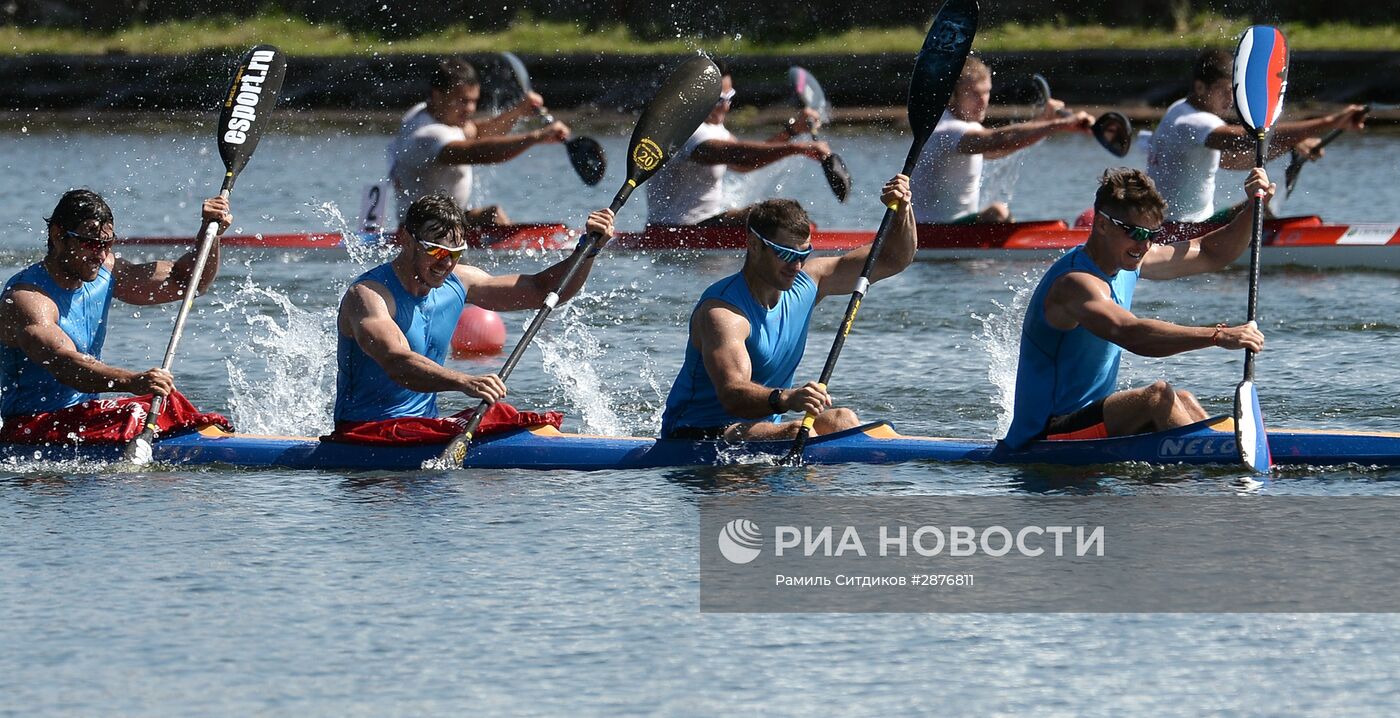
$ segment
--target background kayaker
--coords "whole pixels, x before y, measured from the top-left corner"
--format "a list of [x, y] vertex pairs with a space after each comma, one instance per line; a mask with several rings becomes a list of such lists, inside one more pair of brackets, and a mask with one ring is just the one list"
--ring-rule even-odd
[[983, 127], [989, 105], [992, 86], [991, 72], [985, 63], [975, 57], [968, 57], [964, 65], [948, 105], [924, 148], [912, 176], [915, 192], [914, 211], [918, 223], [963, 224], [1009, 222], [1011, 218], [1009, 207], [999, 201], [982, 208], [979, 200], [984, 158], [997, 159], [1034, 145], [1055, 132], [1063, 131], [1089, 133], [1094, 117], [1082, 111], [1060, 116], [1064, 102], [1051, 98], [1047, 101], [1042, 116], [1034, 120], [993, 128]]
[[[1234, 56], [1225, 50], [1213, 49], [1202, 53], [1193, 65], [1191, 93], [1170, 106], [1151, 137], [1147, 170], [1167, 204], [1166, 220], [1186, 222], [1225, 222], [1243, 203], [1216, 212], [1214, 202], [1217, 169], [1244, 170], [1254, 167], [1255, 140], [1241, 124], [1227, 122], [1221, 117], [1232, 113], [1235, 105], [1232, 84]], [[1351, 105], [1341, 111], [1315, 119], [1276, 123], [1272, 128], [1265, 158], [1272, 159], [1294, 148], [1309, 159], [1319, 159], [1324, 151], [1317, 148], [1319, 136], [1332, 129], [1360, 129], [1364, 128], [1365, 108], [1360, 105]]]
[[[742, 270], [707, 287], [690, 316], [684, 362], [668, 396], [662, 422], [662, 438], [758, 440], [795, 437], [801, 421], [780, 421], [785, 412], [816, 414], [816, 435], [854, 427], [860, 422], [853, 410], [835, 407], [826, 389], [814, 381], [790, 388], [804, 351], [811, 315], [816, 303], [826, 296], [852, 294], [870, 250], [869, 245], [836, 257], [811, 258], [810, 219], [798, 201], [774, 198], [753, 206], [748, 217], [745, 261]], [[885, 184], [880, 198], [883, 206], [897, 201], [900, 207], [871, 275], [872, 283], [899, 273], [911, 264], [915, 253], [915, 231], [908, 177], [897, 175]]]
[[[9, 278], [0, 297], [0, 440], [23, 443], [88, 441], [125, 442], [139, 433], [153, 395], [168, 396], [160, 420], [161, 431], [214, 422], [231, 428], [222, 416], [200, 413], [177, 391], [173, 374], [157, 367], [138, 372], [110, 365], [101, 360], [112, 299], [135, 305], [153, 305], [181, 300], [192, 277], [198, 249], [193, 248], [175, 261], [164, 260], [135, 264], [113, 254], [115, 235], [113, 212], [101, 196], [85, 188], [65, 192], [47, 219], [47, 250], [43, 259]], [[228, 200], [217, 196], [202, 202], [201, 225], [217, 221], [220, 235], [232, 223]], [[219, 269], [219, 244], [216, 239], [197, 286], [201, 294], [211, 286]], [[98, 400], [99, 393], [115, 391], [138, 396], [114, 400]]]
[[[1088, 240], [1056, 261], [1044, 275], [1031, 297], [1023, 322], [1012, 423], [1004, 442], [1016, 449], [1036, 439], [1098, 438], [1174, 428], [1208, 417], [1193, 395], [1161, 380], [1145, 387], [1117, 391], [1117, 377], [1122, 349], [1144, 356], [1162, 357], [1214, 346], [1232, 350], [1262, 351], [1265, 338], [1253, 322], [1235, 326], [1192, 327], [1139, 317], [1130, 311], [1138, 277], [1163, 280], [1220, 270], [1234, 261], [1251, 242], [1252, 214], [1240, 212], [1228, 225], [1198, 238], [1169, 244], [1158, 243], [1166, 204], [1148, 176], [1138, 169], [1120, 168], [1104, 171], [1094, 202], [1095, 217]], [[1263, 189], [1266, 203], [1275, 190], [1263, 168], [1251, 170], [1243, 187], [1248, 198]]]
[[[561, 281], [571, 260], [567, 257], [538, 273], [495, 276], [459, 261], [466, 248], [465, 222], [452, 197], [434, 193], [414, 200], [396, 234], [401, 250], [394, 259], [360, 275], [345, 293], [338, 310], [337, 378], [333, 438], [376, 443], [411, 441], [422, 443], [446, 442], [461, 432], [465, 423], [460, 414], [452, 418], [438, 418], [437, 392], [453, 391], [494, 403], [481, 431], [489, 433], [493, 421], [514, 422], [515, 410], [500, 401], [507, 389], [496, 374], [474, 376], [443, 366], [458, 319], [466, 303], [497, 311], [538, 308]], [[586, 231], [602, 235], [599, 250], [613, 235], [613, 213], [606, 208], [589, 214]], [[560, 301], [567, 301], [584, 285], [597, 250], [590, 252], [574, 279], [559, 291]], [[557, 423], [533, 415], [519, 424]]]
[[723, 180], [727, 170], [746, 172], [762, 168], [786, 157], [798, 155], [820, 162], [832, 153], [824, 141], [791, 142], [793, 138], [811, 132], [820, 126], [819, 113], [814, 109], [807, 108], [775, 135], [764, 141], [739, 140], [723, 125], [736, 93], [730, 70], [723, 61], [715, 60], [721, 72], [721, 96], [714, 109], [680, 150], [647, 184], [648, 224], [666, 225], [733, 226], [744, 224], [749, 207], [732, 209], [724, 197]]
[[463, 58], [448, 58], [438, 62], [429, 78], [430, 89], [427, 101], [414, 106], [402, 118], [398, 134], [388, 148], [390, 175], [394, 187], [400, 223], [413, 199], [440, 191], [453, 198], [464, 211], [468, 224], [508, 224], [510, 220], [498, 205], [470, 209], [473, 178], [472, 165], [501, 163], [513, 159], [536, 144], [562, 142], [568, 139], [571, 130], [564, 123], [556, 121], [544, 127], [525, 133], [511, 133], [517, 121], [534, 116], [545, 100], [538, 93], [530, 92], [513, 107], [493, 118], [481, 120], [474, 119], [481, 93], [481, 83], [475, 68]]

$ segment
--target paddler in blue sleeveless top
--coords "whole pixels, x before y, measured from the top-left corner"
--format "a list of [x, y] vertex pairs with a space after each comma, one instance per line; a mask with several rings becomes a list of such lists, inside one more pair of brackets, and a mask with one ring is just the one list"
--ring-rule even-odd
[[[494, 276], [474, 266], [458, 263], [465, 248], [465, 218], [451, 197], [433, 193], [412, 202], [396, 237], [402, 248], [396, 258], [359, 276], [344, 295], [338, 312], [337, 391], [334, 412], [338, 434], [348, 425], [396, 419], [418, 418], [437, 421], [436, 392], [456, 391], [475, 399], [499, 402], [507, 390], [497, 375], [470, 375], [443, 365], [459, 315], [468, 302], [486, 309], [504, 311], [539, 307], [561, 281], [569, 263], [568, 257], [538, 273]], [[604, 243], [612, 238], [613, 213], [605, 208], [588, 215], [587, 231], [601, 233]], [[579, 291], [592, 268], [592, 251], [573, 281], [559, 292], [560, 301], [566, 301]], [[424, 437], [424, 442], [448, 440], [459, 427], [442, 426], [445, 437]]]
[[[1242, 325], [1186, 326], [1135, 316], [1130, 310], [1138, 277], [1163, 280], [1219, 270], [1232, 263], [1251, 242], [1251, 214], [1239, 213], [1227, 226], [1190, 241], [1162, 243], [1161, 224], [1168, 208], [1149, 177], [1138, 169], [1118, 168], [1104, 171], [1094, 202], [1095, 218], [1089, 238], [1053, 264], [1034, 291], [1026, 312], [1021, 337], [1013, 420], [1004, 444], [1017, 449], [1036, 439], [1098, 438], [1164, 430], [1203, 420], [1208, 416], [1192, 394], [1160, 380], [1144, 387], [1118, 390], [1117, 374], [1122, 349], [1144, 356], [1162, 357], [1215, 346], [1230, 350], [1262, 351], [1265, 339], [1253, 321]], [[1266, 204], [1275, 191], [1263, 169], [1254, 169], [1245, 180], [1246, 197], [1263, 190]]]
[[[0, 304], [0, 414], [11, 429], [20, 417], [48, 416], [96, 401], [100, 392], [171, 395], [176, 382], [170, 373], [156, 367], [138, 372], [111, 365], [100, 359], [107, 329], [107, 316], [113, 297], [132, 305], [152, 305], [181, 300], [193, 273], [197, 250], [192, 249], [178, 259], [137, 264], [114, 255], [115, 232], [112, 210], [100, 195], [84, 188], [65, 192], [47, 220], [47, 250], [43, 260], [21, 271], [6, 282]], [[227, 199], [217, 197], [205, 200], [200, 211], [203, 223], [217, 221], [221, 234], [232, 222]], [[215, 241], [203, 274], [197, 280], [201, 294], [214, 282], [219, 266], [219, 243]], [[100, 410], [117, 408], [92, 404], [79, 423], [97, 420]], [[47, 425], [45, 431], [62, 429]]]
[[[741, 271], [708, 287], [690, 316], [684, 362], [668, 396], [662, 422], [662, 438], [746, 440], [794, 438], [801, 420], [781, 421], [788, 411], [816, 414], [814, 433], [823, 434], [858, 426], [859, 420], [850, 409], [835, 408], [827, 390], [812, 380], [796, 388], [791, 386], [805, 347], [809, 323], [815, 304], [826, 296], [850, 294], [855, 290], [870, 249], [866, 246], [837, 257], [811, 258], [811, 221], [802, 206], [793, 200], [773, 199], [756, 204], [748, 213], [746, 256]], [[908, 178], [899, 174], [885, 184], [880, 201], [887, 206], [897, 202], [899, 208], [871, 275], [872, 283], [899, 273], [912, 262], [916, 247]]]

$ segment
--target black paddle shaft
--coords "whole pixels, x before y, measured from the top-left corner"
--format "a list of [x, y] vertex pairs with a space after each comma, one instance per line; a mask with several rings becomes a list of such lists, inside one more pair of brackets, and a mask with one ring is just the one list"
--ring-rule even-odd
[[[696, 56], [682, 63], [661, 86], [638, 120], [630, 141], [627, 159], [627, 179], [617, 193], [610, 207], [615, 214], [623, 206], [634, 190], [659, 170], [661, 166], [677, 153], [708, 115], [719, 100], [720, 76], [717, 66], [708, 57]], [[501, 380], [506, 379], [519, 361], [527, 347], [557, 303], [558, 293], [572, 281], [584, 261], [597, 247], [602, 238], [591, 233], [579, 245], [556, 291], [551, 293], [498, 373]], [[483, 400], [464, 431], [448, 443], [437, 462], [449, 466], [461, 466], [477, 429], [490, 403]]]
[[[1258, 192], [1252, 199], [1252, 223], [1250, 268], [1247, 304], [1247, 321], [1255, 321], [1256, 319], [1264, 211], [1263, 202], [1263, 192]], [[1256, 136], [1255, 168], [1263, 167], [1265, 162], [1266, 131], [1260, 131]], [[1252, 382], [1254, 374], [1254, 352], [1246, 349], [1244, 368], [1244, 380]]]
[[[220, 197], [228, 198], [238, 176], [249, 160], [260, 139], [268, 117], [276, 106], [285, 75], [286, 57], [276, 48], [269, 45], [258, 45], [251, 49], [240, 61], [225, 97], [217, 126], [217, 144], [226, 172], [221, 186]], [[192, 307], [217, 230], [217, 223], [212, 221], [203, 227], [197, 256], [161, 367], [166, 372], [171, 368], [187, 317]], [[142, 432], [127, 445], [123, 456], [137, 465], [146, 463], [151, 459], [150, 450], [158, 429], [158, 418], [164, 406], [165, 398], [157, 395], [153, 399]]]
[[[1290, 163], [1285, 170], [1285, 181], [1286, 197], [1293, 191], [1302, 168], [1308, 160], [1307, 156], [1296, 150], [1291, 151]], [[1319, 151], [1343, 134], [1344, 130], [1337, 128], [1327, 133], [1312, 150], [1313, 154]]]
[[[913, 137], [901, 174], [911, 175], [926, 143], [951, 96], [975, 35], [979, 14], [976, 0], [947, 0], [936, 15], [915, 63], [909, 89], [908, 116]], [[819, 383], [826, 387], [830, 380], [869, 283], [869, 279], [896, 214], [897, 206], [887, 208], [871, 245], [858, 282], [819, 378]], [[799, 428], [791, 449], [782, 462], [790, 464], [801, 462], [803, 451], [811, 433], [815, 417], [807, 414]]]
[[[550, 292], [546, 300], [497, 374], [502, 383], [508, 378], [535, 336], [540, 330], [558, 302], [560, 296], [555, 292]], [[602, 237], [590, 232], [578, 246], [559, 285], [561, 290], [570, 284]], [[463, 433], [469, 435], [474, 435], [492, 401], [482, 400]], [[631, 185], [624, 185], [612, 202], [610, 209], [615, 213], [619, 211], [627, 200], [633, 189]]]

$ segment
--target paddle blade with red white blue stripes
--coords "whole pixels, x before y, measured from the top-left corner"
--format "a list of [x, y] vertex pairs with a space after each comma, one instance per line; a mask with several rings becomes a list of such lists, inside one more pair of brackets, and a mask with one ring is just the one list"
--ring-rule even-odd
[[1266, 132], [1281, 115], [1286, 88], [1289, 57], [1287, 43], [1281, 31], [1271, 26], [1251, 26], [1241, 35], [1235, 56], [1233, 82], [1234, 99], [1242, 122], [1254, 133]]

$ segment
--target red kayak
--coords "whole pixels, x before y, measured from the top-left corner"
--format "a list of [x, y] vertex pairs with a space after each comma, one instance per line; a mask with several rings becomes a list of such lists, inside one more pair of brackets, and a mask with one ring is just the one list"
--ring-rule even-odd
[[[506, 251], [571, 249], [577, 237], [564, 224], [536, 223], [478, 227], [468, 228], [467, 242], [472, 248]], [[334, 249], [345, 247], [346, 236], [338, 232], [292, 233], [241, 235], [225, 235], [220, 243], [226, 247], [285, 249]], [[132, 237], [117, 240], [122, 245], [187, 245], [194, 243], [194, 238], [180, 237]], [[377, 232], [362, 232], [353, 234], [350, 241], [359, 244], [389, 243], [393, 241], [392, 235], [383, 235]]]
[[[1327, 224], [1318, 216], [1283, 217], [1265, 222], [1263, 258], [1266, 264], [1314, 267], [1353, 267], [1400, 270], [1400, 224]], [[1000, 259], [1050, 256], [1084, 242], [1090, 230], [1086, 227], [1072, 227], [1062, 220], [1043, 220], [991, 225], [919, 225], [918, 232], [919, 259]], [[743, 227], [675, 227], [651, 225], [644, 232], [620, 233], [611, 247], [637, 251], [739, 251], [746, 245]], [[562, 224], [539, 223], [472, 228], [467, 239], [471, 247], [507, 251], [571, 249], [578, 236]], [[345, 239], [341, 233], [290, 233], [224, 237], [224, 246], [278, 249], [343, 248]], [[868, 244], [874, 236], [871, 230], [836, 230], [816, 228], [812, 242], [819, 251], [844, 251]], [[1167, 238], [1176, 241], [1197, 237], [1222, 225], [1202, 223], [1168, 223]], [[189, 245], [193, 239], [181, 237], [145, 237], [120, 240], [127, 245]], [[360, 243], [385, 241], [378, 233], [359, 233], [352, 240]]]

